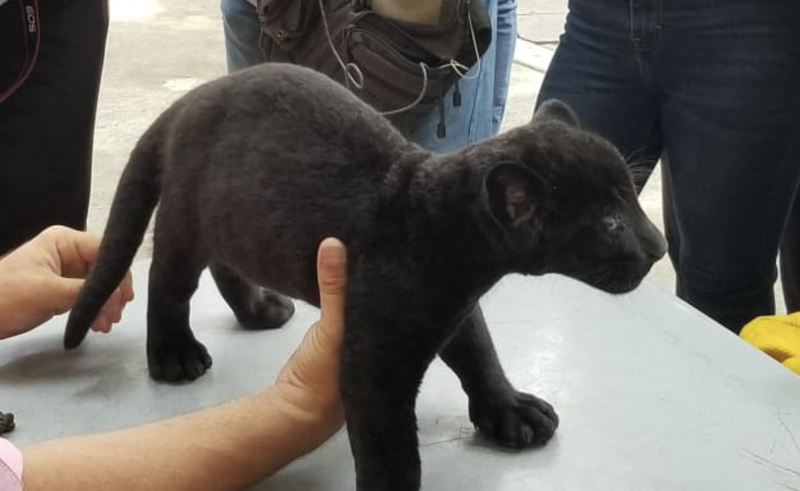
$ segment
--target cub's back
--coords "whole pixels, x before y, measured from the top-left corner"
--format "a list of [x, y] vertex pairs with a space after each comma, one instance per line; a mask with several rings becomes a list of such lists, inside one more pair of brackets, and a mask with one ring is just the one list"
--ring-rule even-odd
[[318, 72], [292, 64], [268, 63], [237, 72], [199, 87], [184, 97], [170, 124], [177, 139], [195, 143], [197, 137], [204, 138], [206, 145], [223, 149], [229, 152], [239, 147], [243, 152], [261, 151], [270, 156], [291, 158], [299, 154], [309, 166], [316, 161], [311, 156], [330, 157], [347, 154], [350, 158], [381, 159], [395, 157], [412, 145], [386, 119], [344, 87]]
[[349, 184], [345, 198], [358, 190], [352, 187], [362, 185], [367, 192], [382, 180], [390, 165], [408, 152], [420, 150], [405, 138], [382, 116], [341, 85], [312, 70], [291, 64], [269, 63], [241, 71], [199, 87], [185, 96], [176, 106], [168, 128], [166, 174], [179, 172], [195, 186], [199, 184], [192, 176], [204, 179], [210, 186], [224, 181], [239, 188], [267, 186], [284, 190], [286, 194], [336, 192], [329, 187], [336, 181]]
[[[165, 136], [161, 205], [182, 210], [178, 215], [199, 224], [199, 238], [222, 259], [256, 261], [290, 269], [296, 257], [313, 257], [320, 239], [331, 234], [346, 239], [361, 210], [368, 210], [383, 186], [387, 173], [394, 162], [417, 152], [422, 160], [427, 154], [403, 137], [387, 120], [341, 85], [309, 69], [287, 64], [268, 64], [238, 72], [195, 89], [175, 104], [172, 115], [161, 130]], [[255, 244], [262, 245], [257, 258], [251, 251]], [[265, 269], [251, 263], [252, 270]]]

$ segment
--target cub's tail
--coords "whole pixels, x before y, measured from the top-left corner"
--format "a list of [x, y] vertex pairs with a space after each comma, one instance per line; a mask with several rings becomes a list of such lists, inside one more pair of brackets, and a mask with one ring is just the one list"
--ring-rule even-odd
[[112, 204], [108, 221], [101, 243], [97, 259], [93, 265], [68, 318], [64, 339], [64, 348], [71, 349], [78, 347], [85, 337], [91, 324], [113, 291], [119, 284], [130, 267], [136, 252], [141, 244], [152, 214], [159, 200], [163, 165], [162, 142], [164, 131], [158, 130], [164, 125], [157, 122], [143, 135], [132, 152], [120, 179]]

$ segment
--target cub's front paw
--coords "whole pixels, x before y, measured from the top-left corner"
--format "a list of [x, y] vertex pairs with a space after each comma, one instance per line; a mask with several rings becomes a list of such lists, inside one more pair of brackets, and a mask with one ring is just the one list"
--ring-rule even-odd
[[205, 346], [194, 339], [183, 341], [157, 344], [159, 345], [148, 346], [148, 363], [151, 379], [173, 383], [194, 380], [203, 375], [212, 364], [212, 360]]
[[470, 403], [470, 417], [479, 432], [499, 445], [514, 448], [523, 448], [546, 443], [553, 435], [558, 426], [559, 420], [553, 408], [549, 403], [530, 394], [512, 390], [505, 394], [497, 395], [493, 397], [471, 398]]

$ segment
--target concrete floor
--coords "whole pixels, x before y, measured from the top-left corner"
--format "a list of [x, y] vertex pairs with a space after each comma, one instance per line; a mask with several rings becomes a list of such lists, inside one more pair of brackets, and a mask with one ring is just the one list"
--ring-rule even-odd
[[[119, 175], [136, 140], [161, 111], [189, 89], [225, 73], [224, 53], [219, 0], [110, 0], [111, 17], [105, 65], [96, 124], [93, 188], [89, 221], [90, 230], [101, 232], [107, 218], [109, 206]], [[530, 116], [550, 53], [546, 48], [552, 48], [561, 30], [566, 9], [566, 0], [519, 0], [518, 14], [520, 38], [517, 48], [504, 127], [508, 128], [524, 123]], [[657, 171], [641, 196], [643, 207], [656, 223], [661, 226], [660, 178]], [[669, 291], [674, 289], [674, 273], [668, 260], [661, 260], [650, 274], [650, 280]], [[149, 255], [149, 245], [140, 250], [140, 258]]]

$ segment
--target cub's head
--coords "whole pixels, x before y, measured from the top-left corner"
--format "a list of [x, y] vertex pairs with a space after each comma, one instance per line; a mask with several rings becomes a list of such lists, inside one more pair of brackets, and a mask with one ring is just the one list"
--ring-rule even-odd
[[620, 153], [606, 140], [578, 128], [576, 117], [567, 106], [557, 101], [547, 101], [529, 124], [506, 133], [483, 148], [481, 158], [492, 161], [485, 174], [483, 189], [483, 203], [490, 216], [491, 237], [507, 267], [514, 271], [530, 274], [560, 273], [611, 293], [624, 293], [637, 287], [651, 266], [666, 253], [666, 241], [640, 207], [630, 174]]

